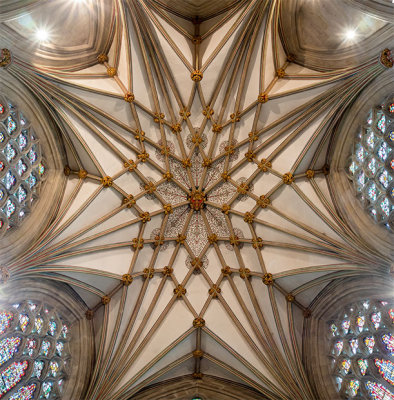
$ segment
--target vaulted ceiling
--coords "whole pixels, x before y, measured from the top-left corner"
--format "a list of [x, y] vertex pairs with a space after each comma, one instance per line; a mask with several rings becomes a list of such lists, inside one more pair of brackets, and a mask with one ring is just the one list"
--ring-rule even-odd
[[[96, 335], [96, 358], [85, 399], [130, 399], [149, 385], [187, 374], [200, 382], [208, 375], [243, 384], [265, 399], [319, 399], [319, 389], [310, 383], [302, 361], [302, 335], [304, 318], [313, 318], [308, 307], [318, 293], [332, 280], [367, 274], [388, 275], [391, 257], [374, 248], [354, 231], [333, 200], [330, 181], [330, 159], [335, 131], [351, 104], [371, 82], [393, 72], [380, 62], [380, 53], [392, 40], [392, 25], [355, 1], [231, 1], [87, 0], [79, 2], [57, 0], [52, 2], [14, 1], [0, 5], [0, 45], [12, 51], [12, 62], [0, 72], [0, 80], [16, 79], [29, 88], [57, 125], [65, 148], [65, 191], [55, 219], [17, 260], [4, 258], [12, 279], [22, 276], [59, 280], [70, 284], [86, 302]], [[46, 24], [52, 36], [44, 43], [35, 42], [33, 29]], [[356, 42], [344, 40], [345, 23], [359, 26]]]

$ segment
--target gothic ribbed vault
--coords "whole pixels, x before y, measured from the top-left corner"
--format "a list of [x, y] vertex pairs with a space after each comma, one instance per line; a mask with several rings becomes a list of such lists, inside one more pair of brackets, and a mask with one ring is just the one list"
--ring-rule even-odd
[[[332, 195], [334, 176], [345, 171], [329, 169], [336, 139], [354, 101], [372, 82], [392, 75], [390, 53], [382, 53], [392, 39], [392, 24], [364, 11], [358, 1], [333, 1], [322, 12], [318, 0], [306, 7], [303, 1], [258, 0], [221, 2], [138, 0], [87, 0], [76, 7], [72, 1], [59, 0], [59, 12], [47, 2], [17, 0], [1, 5], [0, 46], [11, 49], [11, 60], [4, 51], [0, 80], [14, 79], [30, 90], [56, 126], [64, 153], [64, 173], [56, 168], [48, 172], [64, 182], [64, 195], [51, 221], [20, 256], [2, 259], [13, 281], [20, 276], [38, 280], [45, 278], [70, 284], [87, 303], [86, 316], [95, 328], [96, 356], [84, 399], [99, 400], [143, 398], [150, 385], [180, 376], [200, 380], [195, 395], [207, 379], [207, 397], [217, 381], [231, 380], [239, 391], [248, 386], [248, 398], [315, 400], [328, 398], [308, 376], [303, 362], [302, 341], [304, 319], [315, 318], [309, 306], [319, 292], [334, 280], [374, 275], [389, 280], [393, 238], [381, 227], [382, 245], [378, 250], [357, 232], [356, 216], [343, 213]], [[334, 11], [366, 23], [357, 44], [345, 43], [330, 28]], [[29, 41], [29, 30], [20, 32], [28, 12], [44, 20], [47, 12], [58, 37], [41, 44]], [[73, 16], [61, 30], [66, 7], [73, 7]]]

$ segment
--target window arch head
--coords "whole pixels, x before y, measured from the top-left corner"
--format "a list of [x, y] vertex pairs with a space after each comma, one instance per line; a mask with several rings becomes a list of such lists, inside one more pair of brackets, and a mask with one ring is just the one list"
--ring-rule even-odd
[[40, 144], [32, 126], [16, 105], [0, 95], [0, 236], [4, 235], [10, 230], [21, 224], [25, 219], [38, 198], [41, 184], [45, 179], [46, 175], [46, 163], [43, 159]]
[[91, 322], [85, 318], [86, 306], [77, 294], [67, 285], [42, 279], [38, 282], [32, 279], [10, 281], [4, 286], [0, 296], [0, 400], [65, 400], [82, 398], [89, 380], [93, 351], [93, 339]]
[[389, 277], [383, 277], [376, 274], [354, 278], [336, 279], [324, 288], [309, 306], [312, 312], [312, 317], [304, 320], [303, 351], [303, 359], [311, 384], [319, 394], [319, 399], [329, 400], [336, 399], [357, 400], [361, 399], [370, 400], [392, 400], [394, 395], [393, 383], [394, 373], [394, 301], [392, 289], [392, 282]]
[[345, 307], [336, 317], [327, 324], [327, 332], [329, 347], [329, 363], [336, 388], [341, 397], [345, 399], [352, 398], [362, 398], [378, 400], [394, 399], [393, 387], [394, 383], [394, 336], [392, 332], [392, 325], [394, 321], [394, 304], [383, 300], [372, 300], [364, 299]]
[[348, 165], [348, 174], [353, 183], [354, 188], [356, 195], [362, 203], [365, 208], [375, 221], [386, 226], [389, 230], [394, 231], [394, 111], [394, 96], [390, 96], [386, 101], [371, 109], [365, 119], [365, 123], [359, 129], [356, 135]]
[[55, 399], [62, 397], [64, 387], [69, 375], [69, 366], [71, 362], [71, 356], [69, 347], [70, 335], [70, 328], [68, 323], [58, 311], [44, 303], [29, 300], [21, 303], [3, 306], [0, 312], [0, 398], [7, 395], [10, 400]]

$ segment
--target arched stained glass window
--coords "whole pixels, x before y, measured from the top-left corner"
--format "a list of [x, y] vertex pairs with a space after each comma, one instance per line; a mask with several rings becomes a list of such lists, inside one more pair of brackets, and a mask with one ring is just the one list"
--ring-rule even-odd
[[360, 128], [354, 142], [352, 154], [349, 161], [348, 168], [348, 174], [353, 183], [357, 196], [375, 221], [386, 226], [389, 230], [394, 230], [394, 118], [394, 97], [392, 97], [375, 108], [371, 110], [365, 120], [365, 124]]
[[394, 400], [394, 338], [392, 331], [394, 322], [393, 305], [385, 301], [372, 301], [366, 300], [352, 305], [339, 314], [337, 319], [330, 322], [328, 327], [330, 360], [335, 386], [342, 399]]
[[0, 310], [0, 399], [14, 400], [61, 399], [65, 382], [69, 374], [68, 368], [70, 359], [69, 344], [70, 335], [68, 323], [52, 308], [38, 302], [27, 301], [22, 303], [6, 307]]
[[29, 213], [34, 202], [38, 196], [41, 182], [45, 179], [46, 173], [46, 164], [42, 157], [40, 145], [30, 124], [16, 106], [0, 95], [0, 236], [21, 223]]

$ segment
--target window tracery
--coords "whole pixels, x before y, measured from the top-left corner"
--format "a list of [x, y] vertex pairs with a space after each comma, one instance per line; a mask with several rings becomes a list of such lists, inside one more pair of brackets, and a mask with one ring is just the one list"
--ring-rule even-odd
[[337, 319], [330, 322], [328, 328], [331, 366], [337, 390], [343, 399], [359, 399], [364, 398], [376, 400], [394, 400], [394, 392], [393, 388], [394, 382], [394, 337], [391, 332], [394, 321], [393, 308], [385, 301], [372, 301], [366, 300], [353, 304], [338, 315]]
[[348, 165], [348, 176], [352, 180], [357, 196], [375, 221], [386, 226], [390, 230], [394, 229], [394, 122], [394, 100], [391, 98], [369, 112], [364, 125], [360, 127], [354, 141], [352, 153]]
[[29, 122], [18, 109], [16, 106], [4, 98], [0, 96], [0, 236], [4, 235], [8, 230], [19, 225], [26, 217], [29, 213], [32, 205], [38, 197], [40, 184], [45, 179], [46, 173], [46, 166], [45, 162], [42, 158], [41, 150], [39, 142]]
[[53, 309], [39, 302], [27, 301], [0, 309], [0, 397], [9, 400], [30, 400], [43, 399], [50, 400], [61, 399], [65, 382], [68, 376], [68, 366], [70, 359], [69, 343], [70, 335], [70, 329], [66, 321]]

